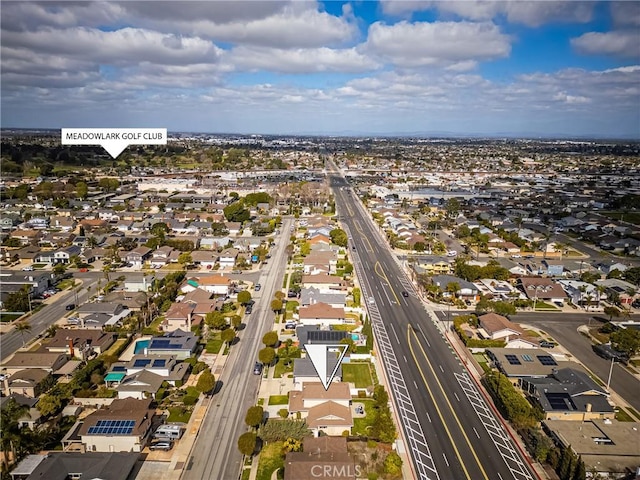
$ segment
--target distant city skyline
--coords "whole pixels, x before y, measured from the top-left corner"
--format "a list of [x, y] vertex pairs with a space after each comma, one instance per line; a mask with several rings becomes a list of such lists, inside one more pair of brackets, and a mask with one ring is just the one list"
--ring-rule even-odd
[[171, 2], [2, 2], [0, 48], [2, 128], [157, 127], [171, 131], [278, 135], [558, 137], [640, 139], [640, 2], [472, 1], [427, 2], [387, 0], [378, 2], [249, 1]]

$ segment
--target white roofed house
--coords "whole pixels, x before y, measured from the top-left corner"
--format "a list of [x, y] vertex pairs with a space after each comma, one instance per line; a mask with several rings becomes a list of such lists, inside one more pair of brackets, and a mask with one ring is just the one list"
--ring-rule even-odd
[[239, 252], [239, 250], [235, 248], [228, 248], [224, 250], [219, 254], [219, 263], [221, 268], [234, 268]]

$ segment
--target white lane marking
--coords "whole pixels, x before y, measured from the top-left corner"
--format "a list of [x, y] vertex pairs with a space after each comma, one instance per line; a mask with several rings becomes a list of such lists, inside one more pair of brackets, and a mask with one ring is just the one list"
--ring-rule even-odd
[[445, 462], [449, 468], [450, 465], [446, 456], [444, 452], [443, 451], [443, 455]]
[[475, 427], [473, 427], [473, 430], [478, 439], [480, 439], [479, 433], [477, 431]]
[[394, 335], [397, 342], [397, 343], [401, 343], [400, 342], [394, 327], [392, 323], [389, 324], [392, 330]]
[[408, 363], [406, 356], [403, 355], [403, 357], [405, 361], [405, 363]]
[[442, 373], [444, 373], [444, 370], [442, 366], [440, 364], [439, 367]]
[[418, 390], [419, 389], [417, 384], [415, 380], [413, 382], [415, 386], [416, 390]]
[[460, 402], [460, 398], [458, 396], [456, 392], [454, 392], [454, 395], [457, 401]]

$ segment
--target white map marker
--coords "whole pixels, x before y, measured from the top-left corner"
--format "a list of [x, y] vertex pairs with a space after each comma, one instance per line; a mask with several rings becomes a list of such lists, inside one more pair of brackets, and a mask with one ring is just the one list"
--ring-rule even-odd
[[[318, 344], [305, 344], [304, 348], [316, 371], [325, 390], [327, 391], [347, 351], [349, 345], [341, 344], [330, 345]], [[329, 352], [333, 350], [338, 350], [340, 353], [338, 360], [332, 372], [328, 375], [328, 368]]]

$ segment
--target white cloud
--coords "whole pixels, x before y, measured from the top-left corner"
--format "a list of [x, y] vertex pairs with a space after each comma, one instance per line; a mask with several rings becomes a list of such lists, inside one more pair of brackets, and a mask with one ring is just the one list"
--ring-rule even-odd
[[565, 92], [559, 92], [553, 96], [553, 100], [560, 101], [561, 103], [572, 104], [581, 104], [590, 103], [591, 100], [589, 98], [582, 96], [578, 96], [570, 95]]
[[259, 71], [257, 70], [285, 73], [297, 73], [340, 72], [356, 73], [374, 70], [380, 66], [378, 63], [356, 51], [356, 48], [344, 49], [315, 48], [311, 49], [279, 49], [260, 47], [240, 46], [229, 51], [225, 57], [227, 62], [239, 70]]
[[493, 19], [499, 16], [505, 16], [510, 22], [524, 24], [531, 27], [536, 27], [546, 23], [555, 22], [567, 23], [574, 22], [586, 23], [592, 18], [593, 2], [567, 1], [525, 1], [521, 0], [503, 1], [420, 1], [382, 0], [382, 6], [383, 10], [386, 14], [406, 17], [414, 12], [434, 9], [445, 15], [454, 15], [461, 18], [477, 21], [485, 21]]
[[623, 57], [640, 57], [640, 30], [613, 31], [603, 33], [597, 32], [592, 32], [586, 33], [579, 37], [571, 39], [571, 45], [579, 52], [584, 54], [599, 55], [613, 55]]
[[17, 46], [39, 52], [57, 55], [67, 55], [77, 59], [88, 60], [97, 63], [120, 65], [135, 63], [145, 60], [162, 64], [185, 64], [201, 62], [216, 62], [221, 50], [208, 41], [193, 37], [177, 37], [172, 34], [165, 34], [137, 28], [125, 28], [114, 31], [105, 31], [87, 28], [76, 27], [59, 30], [48, 28], [30, 32], [5, 32], [2, 38], [4, 48]]
[[388, 25], [378, 22], [371, 25], [366, 43], [362, 48], [371, 54], [377, 55], [396, 65], [403, 67], [415, 67], [433, 65], [448, 65], [454, 63], [482, 60], [488, 60], [508, 56], [510, 52], [510, 38], [500, 32], [498, 27], [489, 23], [449, 22], [423, 23], [410, 23], [403, 21], [393, 25]]

